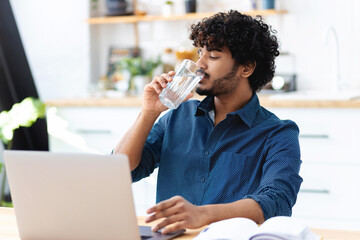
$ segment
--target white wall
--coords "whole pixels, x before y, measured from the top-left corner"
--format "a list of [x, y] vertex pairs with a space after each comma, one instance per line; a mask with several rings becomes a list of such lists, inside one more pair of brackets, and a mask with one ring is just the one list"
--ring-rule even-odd
[[330, 36], [328, 44], [324, 46], [324, 38], [325, 32], [328, 26], [333, 26], [338, 34], [339, 44], [340, 71], [342, 80], [350, 87], [356, 88], [360, 88], [360, 17], [359, 13], [360, 9], [360, 1], [356, 0], [336, 0], [332, 1], [324, 0], [282, 0], [282, 7], [290, 12], [283, 16], [278, 28], [283, 50], [288, 51], [294, 54], [296, 61], [296, 71], [298, 74], [299, 80], [298, 84], [300, 89], [330, 89], [331, 78], [334, 77], [335, 57], [334, 38]]
[[[89, 88], [90, 76], [94, 81], [106, 73], [108, 52], [109, 46], [131, 46], [134, 42], [134, 33], [132, 24], [114, 24], [90, 27], [84, 22], [88, 15], [88, 0], [69, 0], [57, 1], [35, 0], [11, 0], [15, 13], [33, 74], [39, 89], [40, 96], [44, 99], [79, 96], [83, 95]], [[333, 26], [338, 34], [340, 50], [340, 69], [342, 79], [347, 83], [348, 87], [360, 88], [360, 14], [360, 1], [356, 0], [277, 0], [277, 7], [288, 10], [289, 14], [278, 16], [272, 16], [264, 19], [277, 30], [281, 45], [281, 50], [291, 53], [291, 58], [278, 62], [279, 71], [293, 68], [298, 75], [298, 89], [330, 89], [331, 79], [334, 75], [335, 59], [334, 37], [330, 36], [328, 44], [324, 45], [323, 41], [325, 29], [329, 26]], [[140, 47], [144, 49], [144, 56], [156, 56], [166, 47], [177, 47], [187, 41], [188, 27], [191, 22], [173, 22], [157, 23], [139, 23], [140, 39]], [[228, 0], [224, 1], [208, 0], [199, 0], [199, 11], [214, 11], [232, 8], [244, 9], [248, 7], [247, 0]], [[160, 13], [161, 0], [147, 1], [139, 1], [147, 4], [147, 12], [156, 14]], [[181, 0], [176, 0], [176, 13], [181, 13], [185, 10]], [[93, 58], [91, 68], [89, 54], [91, 48]], [[104, 11], [103, 0], [101, 0], [101, 11]]]
[[84, 22], [88, 15], [87, 0], [65, 0], [59, 1], [37, 0], [10, 0], [11, 3], [33, 76], [36, 83], [41, 98], [44, 99], [68, 97], [76, 96], [85, 93], [89, 77], [89, 43], [88, 32], [89, 26]]

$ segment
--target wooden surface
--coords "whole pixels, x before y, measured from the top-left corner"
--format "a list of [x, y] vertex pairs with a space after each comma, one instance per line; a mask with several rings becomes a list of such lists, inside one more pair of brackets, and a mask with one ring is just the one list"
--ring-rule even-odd
[[141, 105], [141, 98], [137, 97], [125, 97], [121, 98], [88, 98], [66, 99], [58, 99], [50, 100], [46, 101], [46, 105], [50, 107], [140, 107]]
[[[6, 208], [0, 207], [0, 240], [20, 240], [17, 228], [15, 216], [12, 208]], [[314, 229], [310, 229], [317, 234], [323, 237], [323, 240], [360, 240], [360, 231], [348, 231], [340, 230], [318, 229]], [[203, 228], [193, 230], [187, 230], [185, 234], [175, 239], [193, 239]], [[138, 221], [139, 225], [150, 225], [148, 224], [144, 224], [144, 217], [138, 217]]]
[[[260, 96], [259, 97], [261, 105], [266, 108], [360, 108], [360, 99], [352, 100], [335, 100], [331, 101], [325, 100], [311, 100], [313, 101], [305, 100], [273, 100], [266, 96]], [[67, 99], [58, 99], [50, 100], [46, 101], [47, 106], [64, 107], [141, 107], [141, 97], [123, 97], [121, 98], [89, 98]]]
[[16, 221], [13, 209], [11, 208], [6, 208], [0, 207], [0, 239], [3, 240], [20, 240], [17, 228]]
[[[165, 21], [173, 21], [192, 20], [203, 19], [201, 18], [212, 16], [215, 12], [207, 12], [205, 13], [190, 13], [178, 15], [165, 16], [157, 15], [148, 15], [140, 16], [142, 15], [122, 16], [101, 17], [91, 18], [86, 21], [90, 24], [103, 24], [126, 23], [135, 23], [142, 22]], [[260, 15], [264, 16], [269, 15], [284, 14], [287, 12], [282, 10], [281, 11], [271, 10], [256, 10], [250, 11], [244, 13], [253, 16]]]
[[261, 106], [265, 107], [266, 108], [360, 108], [360, 99], [348, 100], [277, 100], [271, 99], [267, 96], [259, 96]]

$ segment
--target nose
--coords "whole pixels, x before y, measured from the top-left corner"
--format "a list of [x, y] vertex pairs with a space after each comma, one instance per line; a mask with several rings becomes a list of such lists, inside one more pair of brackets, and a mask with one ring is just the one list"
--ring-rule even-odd
[[207, 68], [207, 66], [204, 56], [205, 55], [201, 56], [200, 56], [197, 62], [196, 62], [198, 66], [204, 70], [208, 69]]

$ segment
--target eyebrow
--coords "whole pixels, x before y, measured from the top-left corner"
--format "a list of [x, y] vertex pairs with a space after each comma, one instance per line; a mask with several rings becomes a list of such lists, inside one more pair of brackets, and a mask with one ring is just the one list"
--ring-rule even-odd
[[212, 51], [223, 52], [223, 50], [219, 48], [207, 48], [207, 51], [211, 52]]
[[[206, 50], [210, 52], [213, 51], [224, 52], [221, 50], [223, 49], [208, 49]], [[198, 48], [197, 54], [198, 52], [198, 54], [202, 53], [202, 48]]]

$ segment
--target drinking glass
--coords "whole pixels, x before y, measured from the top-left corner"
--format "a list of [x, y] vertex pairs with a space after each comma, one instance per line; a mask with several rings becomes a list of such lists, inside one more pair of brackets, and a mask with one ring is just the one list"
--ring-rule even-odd
[[194, 62], [186, 58], [177, 69], [172, 81], [167, 84], [166, 88], [163, 89], [159, 96], [160, 101], [167, 107], [171, 109], [176, 109], [186, 98], [194, 88], [204, 75], [203, 70]]

